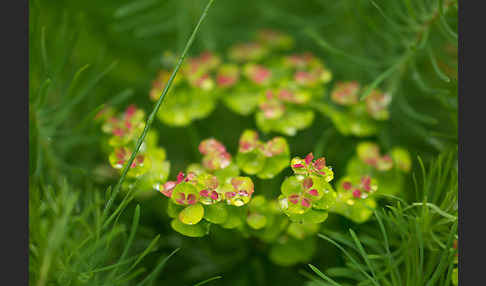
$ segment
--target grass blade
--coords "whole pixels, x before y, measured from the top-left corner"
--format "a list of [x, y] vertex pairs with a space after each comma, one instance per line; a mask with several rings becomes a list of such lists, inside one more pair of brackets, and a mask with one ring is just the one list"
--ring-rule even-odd
[[319, 237], [328, 241], [334, 245], [345, 254], [356, 267], [360, 272], [370, 280], [374, 285], [379, 286], [380, 286], [374, 278], [368, 274], [354, 258], [341, 246], [333, 240], [330, 238], [322, 234], [318, 234]]
[[199, 30], [201, 24], [205, 18], [209, 9], [214, 1], [215, 0], [209, 0], [209, 1], [205, 8], [184, 49], [167, 83], [164, 88], [160, 97], [156, 103], [154, 108], [147, 120], [145, 127], [136, 144], [136, 146], [131, 155], [128, 161], [125, 165], [122, 172], [121, 176], [118, 182], [113, 191], [112, 195], [106, 204], [103, 213], [102, 218], [105, 218], [111, 206], [119, 191], [121, 186], [124, 181], [129, 169], [133, 162], [146, 136], [152, 125], [156, 115], [171, 85], [187, 54], [190, 47], [191, 47], [196, 35]]

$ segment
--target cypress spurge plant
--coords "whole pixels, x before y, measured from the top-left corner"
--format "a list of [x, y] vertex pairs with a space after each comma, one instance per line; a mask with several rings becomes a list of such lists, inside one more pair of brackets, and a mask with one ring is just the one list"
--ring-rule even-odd
[[[331, 230], [322, 231], [319, 237], [337, 247], [344, 255], [346, 259], [345, 267], [331, 267], [324, 273], [311, 264], [311, 268], [320, 278], [309, 276], [312, 280], [328, 285], [457, 285], [457, 229], [458, 223], [457, 200], [457, 170], [451, 153], [443, 153], [425, 169], [422, 163], [421, 181], [416, 181], [415, 187], [422, 190], [416, 203], [408, 203], [401, 199], [395, 197], [382, 209], [377, 209], [373, 212], [372, 223], [358, 232], [350, 229], [348, 237]], [[434, 198], [433, 194], [438, 191], [442, 194]], [[376, 235], [376, 227], [381, 231]]]

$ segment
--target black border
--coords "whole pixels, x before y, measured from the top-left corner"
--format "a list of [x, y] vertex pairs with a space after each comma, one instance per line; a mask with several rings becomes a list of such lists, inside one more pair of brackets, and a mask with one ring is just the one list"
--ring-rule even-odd
[[0, 285], [28, 285], [29, 238], [28, 217], [28, 123], [28, 87], [29, 45], [28, 41], [29, 17], [29, 0], [18, 0], [14, 1], [2, 2], [0, 26], [2, 27], [2, 70], [2, 110], [0, 119], [2, 123], [2, 137], [3, 149], [1, 161], [3, 166], [2, 191], [2, 203], [0, 209], [0, 218], [3, 223], [2, 232], [2, 259], [4, 263]]

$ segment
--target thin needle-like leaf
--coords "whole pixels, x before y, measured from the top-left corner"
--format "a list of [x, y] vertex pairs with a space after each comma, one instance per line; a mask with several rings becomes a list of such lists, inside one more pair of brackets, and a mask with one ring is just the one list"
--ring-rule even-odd
[[195, 286], [200, 286], [208, 283], [214, 280], [220, 279], [223, 277], [221, 276], [216, 276], [211, 278], [210, 278], [200, 282], [194, 285]]
[[342, 286], [339, 284], [335, 281], [323, 273], [321, 271], [311, 264], [308, 264], [309, 267], [319, 276], [326, 281], [330, 283], [335, 286]]

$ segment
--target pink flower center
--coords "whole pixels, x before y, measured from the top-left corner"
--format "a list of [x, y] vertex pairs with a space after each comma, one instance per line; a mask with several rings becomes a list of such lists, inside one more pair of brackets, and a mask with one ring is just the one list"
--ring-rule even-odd
[[302, 198], [301, 203], [302, 206], [306, 208], [310, 207], [310, 201], [306, 198]]
[[343, 189], [348, 190], [350, 190], [352, 188], [352, 184], [349, 182], [343, 182], [342, 185]]
[[313, 180], [310, 178], [308, 177], [304, 179], [302, 184], [303, 184], [304, 189], [308, 189], [312, 187], [313, 185]]
[[308, 154], [305, 158], [305, 163], [308, 165], [311, 163], [314, 157], [312, 152]]
[[308, 191], [309, 194], [313, 196], [318, 196], [318, 191], [316, 189], [312, 189]]

